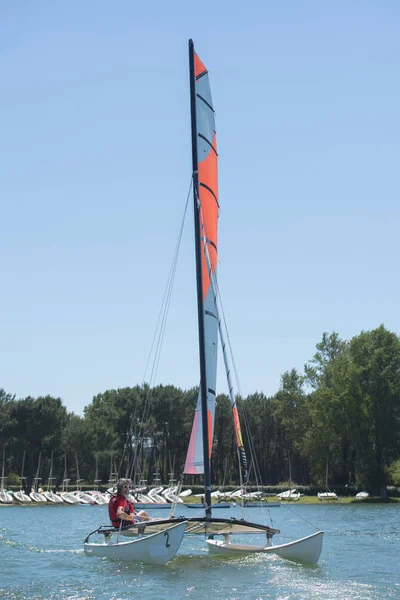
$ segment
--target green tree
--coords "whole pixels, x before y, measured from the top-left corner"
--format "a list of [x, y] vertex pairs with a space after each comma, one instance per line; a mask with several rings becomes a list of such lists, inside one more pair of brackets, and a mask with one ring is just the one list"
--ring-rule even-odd
[[363, 485], [368, 486], [375, 492], [379, 489], [382, 500], [387, 499], [387, 467], [398, 458], [400, 431], [400, 337], [381, 326], [374, 330], [363, 332], [351, 340], [349, 348], [352, 365], [352, 375], [349, 388], [353, 401], [353, 408], [358, 424], [353, 437], [357, 454], [357, 464], [358, 478]]
[[312, 480], [318, 482], [321, 486], [325, 481], [327, 464], [329, 461], [329, 480], [339, 483], [348, 483], [351, 469], [350, 460], [351, 453], [350, 414], [347, 389], [344, 383], [348, 379], [349, 369], [348, 344], [339, 337], [338, 333], [334, 332], [330, 335], [324, 333], [321, 341], [316, 345], [317, 351], [311, 360], [305, 366], [305, 381], [312, 389], [306, 400], [308, 421], [301, 448], [303, 454], [309, 458]]
[[2, 388], [0, 388], [0, 448], [3, 448], [9, 441], [16, 424], [13, 415], [13, 410], [15, 403], [15, 395], [8, 393]]
[[26, 452], [26, 491], [30, 491], [38, 464], [39, 453], [43, 450], [50, 456], [52, 450], [57, 451], [60, 447], [61, 435], [67, 419], [67, 412], [60, 399], [49, 396], [35, 398], [29, 397], [14, 402], [12, 408], [11, 415], [14, 425], [12, 431], [14, 455], [21, 457], [24, 451]]
[[285, 472], [291, 480], [294, 472], [298, 481], [305, 481], [308, 476], [308, 471], [307, 466], [302, 459], [299, 451], [305, 431], [306, 403], [305, 405], [304, 377], [295, 369], [284, 373], [281, 377], [280, 389], [275, 396], [275, 411], [278, 428], [277, 434], [281, 440], [282, 448], [285, 453]]

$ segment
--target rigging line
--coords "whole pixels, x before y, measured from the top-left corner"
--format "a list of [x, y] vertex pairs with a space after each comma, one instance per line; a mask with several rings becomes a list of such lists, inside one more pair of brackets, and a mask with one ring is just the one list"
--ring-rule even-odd
[[[150, 390], [154, 384], [161, 354], [162, 345], [165, 333], [168, 314], [172, 296], [172, 292], [177, 268], [178, 257], [183, 234], [184, 225], [192, 187], [192, 178], [191, 178], [183, 214], [177, 240], [169, 275], [154, 335], [144, 375], [144, 381], [148, 369], [151, 357], [154, 355], [153, 362], [150, 374], [149, 386]], [[146, 417], [145, 410], [148, 410], [148, 403], [146, 403], [144, 409], [144, 413], [141, 421], [144, 422]]]
[[320, 530], [316, 525], [305, 518], [287, 505], [286, 504], [282, 504], [283, 508], [284, 508], [290, 512], [291, 512], [305, 522], [316, 529], [317, 531], [321, 531]]
[[258, 463], [253, 438], [251, 434], [250, 427], [248, 419], [246, 410], [243, 401], [242, 404], [242, 414], [245, 428], [247, 435], [250, 451], [252, 457], [254, 470], [257, 486], [258, 487], [262, 487], [262, 479], [261, 474]]
[[[216, 301], [216, 309], [219, 314], [218, 303], [221, 307], [224, 327], [226, 332], [231, 360], [234, 368], [235, 377], [240, 396], [241, 396], [240, 383], [236, 366], [234, 359], [229, 333], [223, 308], [221, 296], [217, 280], [212, 271], [207, 244], [207, 232], [204, 231], [203, 242], [205, 255], [209, 272], [210, 281], [213, 288]], [[245, 426], [250, 448], [250, 452], [254, 463], [254, 469], [257, 482], [257, 486], [259, 489], [262, 481], [258, 464], [253, 441], [251, 436], [247, 417], [245, 409], [243, 404], [242, 411], [244, 415]], [[223, 346], [223, 352], [228, 383], [229, 393], [231, 399], [232, 405], [236, 405], [236, 400], [233, 394], [230, 376], [230, 371], [225, 350], [225, 345], [223, 332], [221, 324], [221, 320], [218, 314], [219, 327], [220, 331], [221, 339]], [[240, 484], [243, 489], [243, 482], [241, 468], [240, 453], [238, 447], [237, 451], [239, 458], [239, 474]], [[203, 227], [206, 231], [206, 223], [203, 215]], [[272, 523], [272, 517], [268, 508], [269, 516]], [[198, 202], [201, 211], [201, 205], [198, 198]]]
[[[166, 290], [164, 296], [155, 334], [153, 339], [152, 350], [154, 349], [155, 339], [158, 331], [158, 337], [155, 350], [154, 351], [154, 361], [152, 367], [150, 378], [150, 385], [154, 385], [161, 355], [161, 351], [165, 334], [168, 314], [172, 297], [173, 286], [177, 268], [178, 259], [185, 221], [192, 188], [192, 176], [191, 178], [182, 219], [175, 251]], [[142, 421], [145, 420], [144, 415]]]
[[[229, 333], [223, 308], [221, 296], [217, 280], [213, 272], [208, 251], [207, 240], [206, 221], [203, 214], [202, 219], [203, 234], [202, 239], [204, 248], [204, 252], [207, 264], [210, 280], [214, 292], [215, 300], [215, 306], [217, 314], [222, 345], [223, 345], [223, 353], [228, 384], [229, 394], [231, 401], [232, 407], [236, 406], [236, 399], [233, 392], [230, 375], [230, 370], [228, 362], [228, 357], [225, 351], [225, 346], [223, 330], [219, 314], [218, 303], [222, 308], [223, 322], [227, 337], [230, 354], [233, 366], [238, 389], [241, 397], [238, 373], [234, 359]], [[254, 446], [250, 433], [245, 411], [243, 405], [243, 410], [245, 417], [245, 425], [250, 447], [250, 451], [253, 458], [255, 475], [257, 480], [257, 470], [258, 472], [258, 480], [257, 487], [260, 487], [261, 478]], [[248, 474], [246, 474], [246, 482], [243, 481], [243, 478], [240, 449], [237, 447], [240, 487], [243, 489], [248, 480]], [[196, 190], [197, 202], [200, 212], [202, 212], [202, 208], [198, 189]], [[272, 524], [272, 516], [268, 507], [269, 518]], [[243, 498], [242, 500], [242, 511], [243, 509]]]
[[[192, 176], [191, 178], [182, 219], [179, 231], [176, 245], [173, 257], [172, 265], [170, 271], [157, 323], [145, 371], [143, 380], [145, 380], [150, 361], [154, 347], [156, 338], [160, 336], [159, 332], [164, 326], [168, 312], [169, 304], [169, 300], [171, 293], [175, 276], [178, 256], [183, 233], [184, 224], [186, 219], [186, 215], [192, 188]], [[159, 346], [158, 342], [155, 352], [157, 354]], [[154, 367], [151, 374], [155, 376]]]
[[168, 314], [172, 296], [172, 291], [176, 273], [179, 253], [190, 195], [192, 184], [191, 180], [182, 219], [169, 276], [161, 307], [157, 324], [150, 352], [146, 367], [144, 378], [145, 379], [151, 356], [154, 354], [153, 364], [151, 369], [148, 392], [144, 406], [141, 422], [144, 423], [147, 419], [150, 406], [149, 400], [151, 396], [151, 389], [155, 381], [161, 354], [162, 347], [165, 333]]
[[[117, 474], [121, 471], [124, 459], [127, 452], [128, 446], [132, 439], [133, 429], [133, 423], [135, 422], [136, 416], [138, 409], [138, 404], [136, 401], [134, 413], [131, 415], [129, 427], [126, 436], [126, 441], [124, 447]], [[129, 469], [130, 467], [129, 460], [125, 472], [126, 478], [129, 478]]]
[[[202, 238], [204, 249], [204, 253], [206, 260], [211, 287], [214, 295], [216, 316], [218, 321], [219, 332], [221, 340], [223, 355], [228, 386], [228, 392], [232, 408], [237, 410], [236, 399], [233, 392], [233, 387], [230, 374], [230, 369], [228, 356], [225, 350], [226, 346], [224, 336], [224, 332], [221, 326], [221, 320], [217, 301], [219, 292], [217, 280], [213, 272], [207, 245], [208, 241], [207, 236], [203, 236]], [[248, 480], [247, 461], [246, 455], [242, 443], [239, 439], [240, 429], [238, 431], [235, 425], [235, 433], [237, 449], [239, 476], [240, 489], [245, 489]], [[204, 215], [202, 215], [203, 225], [204, 229], [206, 229]], [[241, 499], [242, 512], [243, 510], [243, 496]]]
[[[242, 410], [243, 419], [248, 440], [250, 453], [254, 462], [254, 469], [258, 488], [263, 484], [255, 450], [254, 443], [250, 430], [247, 415], [243, 401], [241, 406]], [[240, 398], [243, 398], [238, 372], [234, 358], [229, 332], [223, 307], [222, 300], [219, 288], [218, 289], [218, 298], [223, 318], [224, 326], [228, 343], [230, 356], [234, 371], [237, 386]]]
[[[146, 377], [152, 357], [153, 359], [150, 375], [143, 408], [141, 423], [145, 422], [148, 416], [151, 393], [151, 389], [154, 384], [161, 354], [162, 345], [165, 333], [166, 325], [172, 294], [173, 285], [177, 267], [177, 263], [183, 232], [192, 186], [192, 178], [191, 176], [190, 183], [176, 245], [170, 270], [155, 330], [144, 373], [142, 385], [144, 390]], [[130, 469], [131, 475], [138, 462], [137, 449], [138, 445], [136, 443], [135, 452]], [[129, 438], [133, 433], [133, 426], [136, 415], [136, 407], [135, 412], [131, 418], [131, 424], [129, 430]], [[138, 427], [136, 438], [140, 437], [140, 430], [143, 435], [143, 427]]]

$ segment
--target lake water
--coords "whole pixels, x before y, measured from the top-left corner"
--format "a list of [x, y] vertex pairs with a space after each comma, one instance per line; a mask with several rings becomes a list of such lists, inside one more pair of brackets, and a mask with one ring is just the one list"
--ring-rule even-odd
[[[202, 536], [188, 536], [184, 540], [178, 554], [165, 566], [147, 566], [84, 556], [83, 541], [87, 534], [103, 523], [108, 523], [106, 506], [0, 506], [0, 600], [112, 600], [165, 598], [169, 600], [189, 599], [248, 600], [356, 599], [369, 600], [400, 599], [400, 505], [352, 505], [340, 504], [296, 505], [269, 509], [274, 525], [283, 533], [275, 538], [275, 542], [283, 542], [312, 533], [315, 529], [311, 524], [325, 531], [322, 554], [317, 566], [302, 566], [277, 557], [258, 555], [231, 559], [208, 556]], [[251, 508], [245, 515], [252, 520], [266, 522], [263, 509]], [[240, 508], [215, 510], [215, 516], [241, 516]], [[177, 509], [176, 515], [196, 516], [194, 509]], [[165, 517], [168, 511], [162, 510], [151, 515]]]

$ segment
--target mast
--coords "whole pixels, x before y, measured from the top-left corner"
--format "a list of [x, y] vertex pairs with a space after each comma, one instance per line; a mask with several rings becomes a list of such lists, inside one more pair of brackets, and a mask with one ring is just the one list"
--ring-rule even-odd
[[3, 491], [4, 487], [5, 471], [5, 447], [3, 447], [3, 453], [2, 470], [1, 482], [1, 486], [0, 490]]
[[201, 243], [199, 193], [197, 138], [196, 103], [195, 77], [194, 54], [194, 44], [190, 38], [189, 43], [190, 96], [191, 117], [192, 157], [193, 187], [195, 242], [197, 295], [198, 317], [199, 356], [200, 360], [200, 384], [203, 450], [204, 468], [204, 486], [206, 510], [206, 517], [211, 517], [211, 479], [209, 453], [208, 426], [207, 413], [207, 388], [204, 319], [204, 306], [203, 299]]

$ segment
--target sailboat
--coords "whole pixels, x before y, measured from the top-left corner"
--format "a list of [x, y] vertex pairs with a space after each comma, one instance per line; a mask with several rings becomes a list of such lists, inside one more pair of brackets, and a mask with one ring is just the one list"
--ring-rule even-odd
[[5, 474], [5, 448], [3, 448], [2, 472], [1, 480], [0, 493], [0, 503], [5, 504], [11, 504], [13, 501], [11, 494], [7, 492], [4, 488]]
[[[216, 271], [218, 256], [218, 216], [219, 210], [218, 187], [218, 158], [216, 142], [215, 119], [208, 70], [194, 50], [194, 45], [191, 39], [189, 45], [190, 95], [191, 117], [193, 198], [195, 235], [198, 329], [200, 380], [199, 392], [184, 470], [184, 474], [204, 477], [205, 516], [187, 518], [186, 534], [200, 534], [208, 536], [207, 545], [210, 553], [226, 555], [259, 552], [279, 555], [288, 559], [313, 563], [318, 561], [322, 547], [323, 531], [318, 531], [304, 538], [280, 545], [272, 545], [272, 538], [281, 531], [265, 524], [255, 523], [244, 519], [212, 517], [212, 494], [210, 466], [214, 424], [216, 393], [217, 353], [219, 338], [221, 343], [230, 397], [240, 470], [241, 483], [246, 484], [248, 476], [247, 460], [242, 438], [239, 416], [228, 364], [227, 347], [219, 313]], [[261, 534], [267, 538], [263, 543], [255, 545], [231, 542], [230, 536], [236, 534]], [[185, 517], [171, 517], [167, 520], [159, 520], [147, 523], [147, 531], [158, 531], [167, 523], [178, 522]], [[214, 536], [222, 536], [222, 540], [215, 540]], [[130, 535], [131, 527], [124, 534]]]
[[[212, 517], [212, 492], [210, 467], [215, 411], [218, 338], [221, 342], [225, 365], [240, 467], [240, 474], [243, 484], [247, 481], [248, 474], [246, 453], [243, 444], [238, 411], [231, 380], [226, 348], [217, 301], [216, 269], [218, 256], [217, 241], [219, 204], [218, 197], [218, 160], [214, 111], [207, 68], [195, 52], [193, 41], [189, 40], [190, 101], [191, 113], [193, 200], [194, 213], [199, 353], [200, 379], [199, 392], [184, 470], [184, 474], [192, 476], [199, 475], [204, 479], [205, 516], [189, 517], [172, 517], [144, 522], [126, 527], [120, 532], [125, 536], [138, 535], [139, 530], [145, 528], [146, 534], [160, 532], [174, 524], [185, 522], [185, 534], [207, 535], [208, 552], [226, 555], [259, 552], [279, 555], [291, 560], [317, 563], [321, 552], [323, 532], [319, 531], [308, 536], [283, 545], [272, 545], [272, 538], [281, 531], [265, 524], [251, 522], [245, 519]], [[235, 534], [261, 534], [266, 537], [264, 542], [256, 545], [246, 544], [232, 544], [230, 536]], [[115, 530], [111, 527], [105, 526], [95, 531], [106, 536]], [[222, 536], [222, 540], [215, 540], [214, 536]]]
[[102, 493], [99, 488], [99, 484], [101, 483], [101, 479], [99, 479], [98, 470], [98, 457], [96, 454], [95, 480], [94, 478], [95, 489], [91, 492], [87, 493], [93, 497], [93, 502], [98, 505], [103, 505], [108, 504], [111, 496], [107, 493]]
[[326, 469], [325, 488], [326, 492], [320, 492], [316, 495], [320, 501], [328, 500], [329, 501], [334, 500], [338, 500], [338, 496], [335, 492], [331, 492], [328, 486], [328, 457], [327, 455], [326, 462]]
[[34, 487], [32, 491], [31, 491], [29, 495], [31, 499], [35, 502], [42, 503], [46, 503], [47, 499], [43, 494], [38, 491], [39, 482], [41, 479], [39, 476], [40, 468], [41, 456], [41, 452], [39, 452], [38, 463], [35, 479], [34, 477]]
[[288, 455], [289, 471], [289, 490], [284, 491], [277, 495], [280, 501], [286, 500], [291, 501], [297, 501], [300, 499], [300, 495], [302, 495], [294, 488], [292, 488], [292, 481], [291, 462], [290, 451]]
[[77, 454], [75, 452], [76, 470], [76, 490], [69, 493], [76, 497], [81, 504], [90, 504], [94, 501], [90, 494], [88, 494], [82, 491], [81, 486], [83, 479], [80, 478], [78, 458]]
[[23, 482], [26, 478], [24, 475], [25, 457], [26, 453], [24, 449], [22, 463], [22, 467], [20, 479], [20, 490], [16, 492], [13, 492], [14, 499], [18, 501], [16, 502], [23, 503], [31, 503], [31, 499], [23, 490]]
[[51, 457], [50, 470], [47, 483], [47, 490], [43, 494], [48, 502], [56, 504], [62, 504], [63, 502], [62, 498], [51, 489], [53, 485], [53, 481], [56, 479], [53, 476], [53, 452], [52, 450]]
[[65, 452], [64, 457], [64, 472], [62, 484], [62, 489], [59, 495], [64, 503], [71, 505], [81, 504], [80, 503], [79, 499], [72, 493], [68, 491], [68, 487], [70, 480], [67, 473], [67, 457]]

